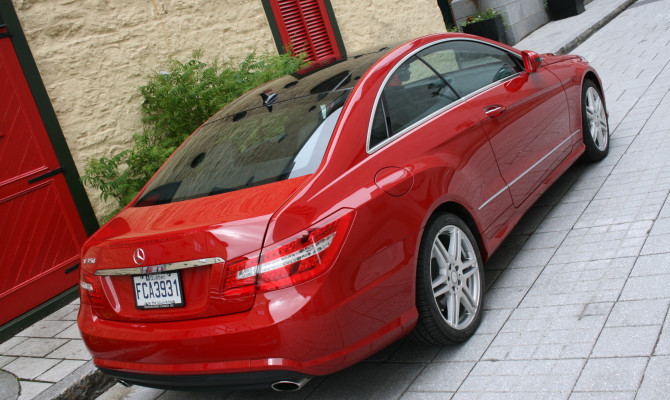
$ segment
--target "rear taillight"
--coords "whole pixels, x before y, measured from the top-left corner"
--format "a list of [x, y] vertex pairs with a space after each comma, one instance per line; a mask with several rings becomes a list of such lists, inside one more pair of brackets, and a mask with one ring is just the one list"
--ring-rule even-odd
[[263, 249], [261, 256], [261, 263], [258, 273], [259, 279], [258, 290], [262, 292], [278, 289], [298, 284], [312, 279], [324, 273], [331, 265], [337, 255], [346, 235], [354, 213], [350, 210], [341, 210], [328, 218], [282, 242]]
[[257, 280], [258, 251], [252, 254], [234, 259], [226, 263], [224, 273], [224, 289], [223, 294], [227, 297], [236, 297], [254, 294]]
[[241, 257], [230, 261], [225, 268], [224, 295], [228, 297], [252, 294], [256, 288], [261, 292], [265, 292], [299, 284], [312, 279], [326, 272], [335, 260], [345, 239], [354, 214], [353, 210], [343, 209], [305, 230], [283, 241], [263, 249], [261, 253], [259, 266], [257, 254]]
[[82, 303], [91, 305], [96, 306], [102, 306], [104, 303], [99, 283], [96, 277], [87, 273], [82, 271], [81, 275], [80, 284], [80, 296]]

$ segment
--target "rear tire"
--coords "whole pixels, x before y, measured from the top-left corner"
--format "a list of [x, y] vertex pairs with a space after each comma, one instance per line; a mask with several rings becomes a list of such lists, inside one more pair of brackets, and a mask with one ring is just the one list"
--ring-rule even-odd
[[590, 161], [599, 161], [607, 156], [609, 149], [609, 129], [606, 112], [605, 105], [602, 99], [602, 94], [595, 83], [590, 80], [586, 80], [583, 86], [582, 93], [582, 126], [584, 143], [586, 147], [585, 154], [585, 158]]
[[430, 345], [442, 345], [465, 341], [474, 333], [480, 323], [483, 303], [484, 278], [483, 265], [478, 246], [473, 234], [465, 222], [453, 214], [444, 213], [431, 220], [427, 226], [419, 250], [416, 283], [416, 304], [419, 314], [419, 319], [410, 339], [417, 342]]

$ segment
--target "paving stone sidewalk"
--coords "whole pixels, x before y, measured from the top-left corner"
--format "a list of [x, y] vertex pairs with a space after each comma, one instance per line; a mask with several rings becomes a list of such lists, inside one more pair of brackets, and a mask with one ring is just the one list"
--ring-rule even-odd
[[[82, 341], [76, 323], [78, 308], [78, 301], [74, 301], [6, 341], [0, 344], [0, 369], [4, 371], [7, 380], [3, 387], [14, 387], [17, 377], [20, 383], [20, 399], [31, 399], [53, 387], [60, 387], [59, 382], [65, 381], [69, 382], [69, 376], [74, 375], [80, 378], [84, 376], [93, 369], [90, 355]], [[15, 399], [18, 394], [19, 385], [16, 385], [16, 393], [0, 391], [1, 399]]]
[[[0, 344], [0, 400], [25, 400], [37, 398], [52, 399], [61, 396], [65, 398], [79, 398], [87, 393], [86, 385], [96, 384], [102, 391], [111, 384], [111, 379], [107, 379], [99, 373], [93, 364], [92, 358], [81, 339], [76, 320], [80, 301], [75, 300], [4, 342]], [[89, 388], [95, 392], [95, 387]]]
[[553, 21], [530, 34], [514, 46], [520, 49], [531, 50], [541, 53], [567, 54], [577, 46], [608, 23], [636, 0], [594, 0], [585, 6], [586, 11], [582, 14], [561, 20]]
[[[585, 56], [602, 75], [610, 113], [611, 149], [609, 157], [596, 165], [577, 164], [534, 206], [486, 268], [488, 290], [483, 321], [475, 336], [463, 345], [444, 347], [421, 347], [402, 340], [366, 361], [332, 376], [315, 379], [300, 392], [285, 395], [271, 392], [221, 393], [184, 393], [115, 385], [99, 399], [213, 399], [298, 398], [321, 399], [362, 398], [391, 399], [567, 398], [574, 399], [665, 399], [670, 391], [670, 220], [670, 130], [665, 120], [670, 113], [670, 10], [670, 0], [639, 0], [572, 52]], [[56, 399], [96, 371], [75, 327], [78, 302], [74, 302], [0, 345], [0, 400], [16, 399], [18, 376], [22, 399]], [[558, 52], [574, 39], [630, 4], [631, 0], [594, 0], [583, 15], [548, 24], [515, 46], [540, 52]], [[90, 388], [101, 384], [93, 379], [85, 382]]]

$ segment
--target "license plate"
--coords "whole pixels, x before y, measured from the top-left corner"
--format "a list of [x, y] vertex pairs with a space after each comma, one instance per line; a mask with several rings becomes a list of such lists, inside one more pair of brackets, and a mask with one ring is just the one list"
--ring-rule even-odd
[[133, 276], [133, 289], [135, 297], [135, 301], [137, 309], [150, 309], [161, 308], [184, 307], [184, 301], [180, 274], [176, 272], [164, 273]]

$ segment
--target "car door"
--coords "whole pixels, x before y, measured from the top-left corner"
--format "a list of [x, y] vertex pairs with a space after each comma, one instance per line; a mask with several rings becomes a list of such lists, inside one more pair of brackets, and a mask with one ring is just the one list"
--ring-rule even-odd
[[[480, 95], [473, 103], [473, 107], [482, 108], [482, 125], [489, 138], [503, 177], [509, 187], [515, 206], [519, 207], [561, 162], [570, 153], [571, 147], [567, 97], [558, 78], [545, 68], [540, 68], [537, 72], [529, 73], [521, 69], [515, 74], [508, 77], [494, 76], [499, 82]], [[505, 56], [518, 67], [518, 59], [501, 49], [494, 49], [490, 52], [500, 52], [495, 57], [503, 61], [499, 71], [505, 70]]]
[[[439, 63], [434, 63], [435, 67], [452, 85], [460, 96], [464, 96], [470, 107], [477, 110], [481, 118], [482, 125], [490, 141], [502, 175], [509, 188], [515, 206], [519, 207], [538, 186], [570, 152], [568, 107], [566, 96], [557, 77], [544, 67], [533, 73], [524, 72], [519, 57], [495, 46], [475, 41], [453, 41], [440, 44], [439, 48], [448, 48], [453, 51], [458, 67], [442, 71]], [[424, 55], [425, 60], [431, 60], [430, 55]]]
[[[457, 68], [453, 52], [438, 45], [426, 48], [408, 57], [390, 73], [377, 100], [370, 126], [368, 141], [368, 153], [382, 151], [380, 169], [375, 178], [376, 184], [393, 197], [402, 195], [411, 187], [410, 196], [417, 204], [429, 199], [454, 200], [465, 206], [473, 215], [482, 230], [486, 229], [502, 215], [512, 204], [487, 137], [481, 126], [478, 115], [463, 101], [452, 83], [442, 76], [434, 65], [440, 62], [442, 70]], [[398, 146], [391, 145], [400, 137], [402, 144]], [[406, 200], [400, 207], [406, 207]]]

